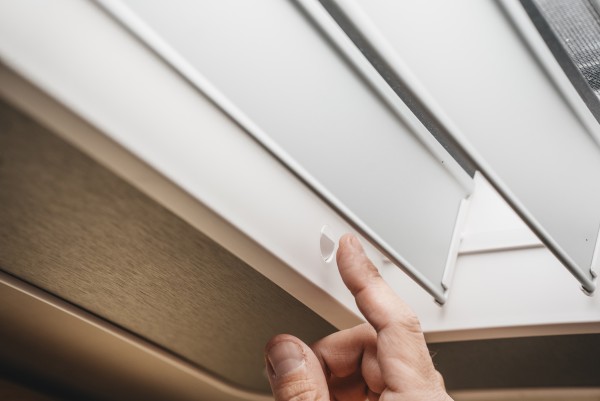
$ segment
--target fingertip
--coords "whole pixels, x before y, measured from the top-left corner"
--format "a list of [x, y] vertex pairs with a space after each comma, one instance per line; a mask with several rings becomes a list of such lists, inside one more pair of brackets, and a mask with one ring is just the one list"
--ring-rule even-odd
[[340, 240], [337, 262], [339, 272], [344, 283], [353, 295], [359, 308], [365, 317], [377, 331], [394, 320], [399, 320], [409, 322], [413, 322], [412, 312], [385, 281], [377, 268], [368, 257], [357, 237], [351, 234], [345, 234]]
[[343, 280], [348, 289], [355, 295], [361, 288], [369, 282], [371, 278], [379, 276], [379, 272], [367, 256], [358, 238], [352, 234], [345, 234], [340, 239], [340, 244], [337, 255], [337, 259], [338, 269]]
[[339, 271], [345, 281], [346, 270], [351, 269], [356, 263], [356, 259], [361, 256], [364, 256], [364, 250], [357, 237], [351, 233], [347, 233], [340, 238], [339, 245], [336, 257]]
[[268, 354], [269, 350], [276, 344], [280, 342], [288, 341], [295, 342], [300, 344], [304, 344], [301, 340], [294, 336], [289, 334], [279, 334], [274, 336], [269, 340], [265, 346], [264, 351], [265, 354]]
[[328, 399], [327, 383], [319, 361], [311, 349], [301, 340], [291, 335], [283, 334], [271, 338], [265, 347], [265, 361], [267, 366], [268, 378], [276, 401], [286, 401], [292, 399]]
[[345, 233], [339, 240], [339, 244], [337, 252], [337, 256], [336, 254], [338, 260], [347, 252], [350, 247], [350, 242], [352, 238], [354, 235], [350, 233]]
[[364, 250], [361, 244], [359, 239], [354, 234], [350, 233], [346, 233], [340, 238], [338, 251], [341, 250], [344, 252], [349, 252], [364, 253]]

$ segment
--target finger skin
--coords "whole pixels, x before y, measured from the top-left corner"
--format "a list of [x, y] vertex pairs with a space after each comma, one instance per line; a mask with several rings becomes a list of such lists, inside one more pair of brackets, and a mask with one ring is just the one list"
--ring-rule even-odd
[[[377, 359], [377, 334], [370, 324], [366, 323], [352, 328], [334, 333], [318, 341], [311, 346], [317, 357], [323, 366], [323, 370], [338, 378], [352, 377], [359, 373], [360, 378], [369, 389], [379, 394], [385, 388]], [[344, 399], [335, 394], [338, 399]]]
[[337, 255], [338, 269], [345, 284], [355, 298], [357, 305], [365, 317], [378, 332], [391, 324], [400, 324], [410, 331], [421, 332], [419, 321], [412, 311], [394, 292], [383, 279], [376, 268], [366, 255], [358, 239], [349, 233], [341, 237]]
[[[268, 343], [265, 348], [265, 358], [269, 380], [274, 397], [276, 401], [293, 401], [291, 400], [322, 401], [329, 400], [329, 392], [327, 382], [323, 370], [319, 361], [311, 349], [299, 339], [290, 335], [283, 334], [273, 337]], [[277, 362], [274, 358], [282, 344], [285, 347], [292, 348], [297, 347], [302, 361], [298, 366], [292, 364], [294, 367], [290, 370], [290, 364], [284, 360], [282, 366], [286, 367], [284, 372], [277, 366]]]
[[446, 393], [439, 374], [434, 368], [419, 321], [414, 313], [395, 293], [382, 278], [377, 269], [366, 255], [359, 241], [355, 236], [348, 234], [341, 237], [337, 255], [338, 268], [343, 281], [354, 296], [358, 307], [364, 316], [377, 332], [377, 359], [386, 388], [381, 395], [381, 399], [387, 399], [393, 393], [403, 399], [411, 399], [446, 400], [450, 399]]
[[330, 378], [329, 383], [329, 388], [331, 399], [337, 401], [365, 401], [367, 394], [367, 387], [359, 371], [356, 371], [353, 375], [341, 378], [335, 377]]
[[435, 370], [417, 317], [386, 283], [366, 255], [357, 238], [351, 235], [341, 237], [337, 257], [338, 267], [343, 281], [354, 296], [358, 307], [369, 323], [335, 333], [313, 344], [312, 349], [295, 337], [288, 335], [275, 336], [267, 345], [265, 351], [270, 383], [276, 401], [325, 400], [333, 399], [393, 401], [453, 401], [446, 393], [441, 375]]

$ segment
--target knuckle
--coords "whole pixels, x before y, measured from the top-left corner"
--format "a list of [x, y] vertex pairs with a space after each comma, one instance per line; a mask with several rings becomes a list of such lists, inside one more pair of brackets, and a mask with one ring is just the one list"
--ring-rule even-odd
[[419, 334], [423, 333], [422, 332], [421, 324], [419, 319], [413, 312], [409, 312], [404, 315], [404, 316], [401, 322], [407, 331], [413, 332]]
[[438, 384], [440, 388], [445, 389], [445, 384], [444, 379], [442, 375], [439, 371], [435, 370], [435, 374], [437, 381]]
[[363, 323], [359, 325], [358, 326], [358, 327], [362, 334], [363, 335], [370, 340], [375, 340], [376, 342], [377, 333], [373, 326], [369, 323]]
[[365, 270], [367, 272], [368, 276], [369, 279], [374, 280], [381, 279], [382, 277], [377, 267], [368, 259], [367, 258], [364, 262]]
[[[359, 282], [353, 283], [349, 287], [351, 291], [355, 297], [362, 296], [367, 293], [375, 291], [380, 287], [383, 282], [383, 278], [378, 270], [372, 263], [369, 262], [364, 265], [365, 269], [361, 267], [363, 276]], [[364, 295], [368, 297], [371, 295]]]
[[401, 332], [415, 334], [421, 336], [423, 335], [423, 333], [420, 321], [414, 313], [410, 312], [405, 312], [400, 314], [396, 318], [391, 320], [389, 326], [394, 327]]

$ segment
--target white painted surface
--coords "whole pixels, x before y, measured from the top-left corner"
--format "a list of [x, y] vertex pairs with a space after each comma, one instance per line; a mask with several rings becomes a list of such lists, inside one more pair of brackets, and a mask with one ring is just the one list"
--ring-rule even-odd
[[[529, 220], [529, 224], [539, 232], [587, 289], [594, 289], [590, 270], [600, 226], [600, 147], [596, 146], [594, 135], [580, 119], [580, 112], [573, 112], [570, 103], [554, 85], [536, 59], [495, 2], [474, 0], [423, 2], [391, 2], [379, 0], [335, 0], [353, 9], [358, 3], [384, 40], [394, 49], [396, 58], [409, 69], [456, 129], [452, 134], [465, 144], [476, 161]], [[545, 285], [541, 275], [534, 285]]]
[[520, 233], [515, 237], [509, 238], [515, 246], [508, 248], [505, 242], [485, 243], [486, 248], [471, 254], [470, 244], [465, 242], [461, 247], [448, 302], [441, 308], [434, 305], [428, 297], [423, 297], [416, 286], [402, 277], [390, 266], [383, 266], [381, 272], [398, 293], [412, 306], [419, 316], [430, 341], [441, 341], [573, 333], [600, 332], [600, 297], [596, 294], [591, 297], [584, 295], [577, 282], [553, 255], [546, 248], [532, 243], [532, 234], [486, 181], [478, 177], [467, 218], [464, 238], [476, 241], [483, 236], [482, 244], [496, 232], [497, 238], [502, 238], [502, 233]]
[[464, 255], [470, 253], [492, 252], [504, 250], [543, 247], [542, 243], [479, 173], [474, 177], [478, 189], [471, 198], [471, 203], [475, 205], [470, 208], [466, 223], [461, 234], [460, 254]]

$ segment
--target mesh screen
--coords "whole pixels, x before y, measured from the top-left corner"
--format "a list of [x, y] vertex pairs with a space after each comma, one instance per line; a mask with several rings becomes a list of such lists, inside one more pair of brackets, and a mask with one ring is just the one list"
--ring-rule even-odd
[[536, 5], [570, 58], [595, 94], [600, 98], [600, 16], [597, 2], [585, 0], [534, 0]]

